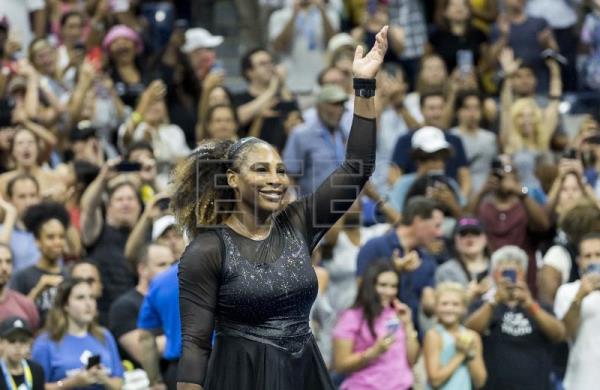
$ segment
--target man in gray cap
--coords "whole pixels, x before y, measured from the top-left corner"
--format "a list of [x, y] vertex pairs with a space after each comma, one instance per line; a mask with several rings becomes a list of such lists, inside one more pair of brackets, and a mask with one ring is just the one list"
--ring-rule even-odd
[[345, 156], [345, 146], [348, 133], [340, 125], [345, 109], [345, 103], [348, 97], [344, 89], [337, 85], [327, 84], [322, 87], [317, 97], [317, 116], [316, 120], [302, 124], [294, 129], [288, 138], [283, 154], [283, 158], [290, 175], [294, 177], [299, 188], [299, 195], [304, 195], [312, 192], [341, 164]]

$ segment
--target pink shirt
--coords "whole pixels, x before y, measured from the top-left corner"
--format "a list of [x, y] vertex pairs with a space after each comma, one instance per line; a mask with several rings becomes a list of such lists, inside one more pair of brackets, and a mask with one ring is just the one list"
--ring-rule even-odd
[[[375, 360], [368, 366], [359, 371], [353, 373], [341, 384], [341, 390], [379, 390], [383, 389], [390, 390], [400, 390], [409, 389], [413, 383], [412, 370], [408, 362], [404, 328], [400, 325], [395, 332], [395, 341], [391, 348]], [[335, 327], [333, 337], [337, 339], [349, 340], [353, 341], [353, 352], [360, 352], [364, 351], [374, 344], [376, 339], [371, 334], [361, 309], [349, 309], [342, 313]], [[398, 318], [392, 308], [384, 308], [383, 313], [375, 320], [374, 329], [378, 337], [388, 334], [387, 325]]]

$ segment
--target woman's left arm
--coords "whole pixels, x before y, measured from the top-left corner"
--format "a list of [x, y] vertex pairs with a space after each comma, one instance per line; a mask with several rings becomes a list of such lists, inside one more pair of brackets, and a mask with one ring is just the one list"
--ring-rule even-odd
[[478, 389], [484, 386], [487, 379], [487, 372], [484, 361], [483, 356], [483, 350], [482, 341], [480, 336], [476, 331], [471, 331], [474, 338], [475, 355], [473, 359], [469, 361], [467, 365], [471, 378], [474, 388]]
[[[357, 197], [372, 173], [375, 165], [376, 135], [376, 111], [373, 97], [362, 97], [356, 96], [354, 106], [354, 116], [350, 133], [347, 142], [345, 160], [318, 188], [312, 196], [306, 198], [305, 218], [306, 224], [312, 232], [308, 233], [313, 248], [322, 235], [332, 225], [346, 212]], [[374, 80], [381, 65], [387, 49], [387, 25], [377, 35], [375, 45], [363, 58], [363, 50], [360, 45], [356, 50], [353, 65], [353, 72], [355, 79], [363, 79]]]

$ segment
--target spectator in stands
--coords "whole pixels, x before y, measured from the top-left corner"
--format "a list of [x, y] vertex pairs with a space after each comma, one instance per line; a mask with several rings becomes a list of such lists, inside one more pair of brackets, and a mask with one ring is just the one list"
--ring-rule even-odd
[[234, 105], [237, 109], [237, 113], [240, 125], [239, 136], [254, 136], [269, 142], [281, 151], [285, 145], [287, 134], [284, 127], [284, 122], [290, 112], [297, 110], [297, 104], [292, 95], [286, 88], [286, 71], [281, 66], [275, 67], [271, 54], [263, 48], [249, 50], [242, 58], [240, 67], [242, 75], [248, 83], [247, 90], [234, 96]]
[[0, 385], [0, 389], [5, 390], [25, 387], [32, 390], [43, 390], [45, 381], [43, 368], [37, 363], [30, 359], [31, 344], [33, 337], [33, 332], [24, 318], [13, 316], [2, 320], [0, 324], [0, 363], [3, 376], [3, 380]]
[[[412, 92], [408, 93], [405, 100], [405, 104], [408, 110], [418, 123], [424, 123], [425, 119], [422, 112], [421, 103], [422, 102], [421, 95], [427, 94], [433, 91], [444, 91], [449, 84], [449, 75], [443, 59], [439, 54], [431, 53], [423, 56], [419, 62], [418, 74], [415, 75], [416, 81], [414, 88], [411, 88]], [[440, 113], [438, 121], [442, 117]], [[439, 127], [444, 129], [444, 126]], [[431, 121], [431, 113], [430, 118]]]
[[0, 322], [11, 317], [19, 317], [25, 319], [35, 331], [39, 326], [39, 315], [36, 307], [32, 300], [20, 293], [9, 288], [9, 284], [13, 271], [13, 260], [10, 248], [4, 244], [0, 244]]
[[[154, 277], [164, 271], [174, 262], [175, 258], [169, 247], [154, 243], [146, 246], [142, 251], [137, 263], [138, 283], [136, 287], [121, 295], [110, 307], [109, 322], [109, 328], [119, 344], [122, 358], [131, 361], [139, 367], [144, 360], [144, 352], [140, 343], [142, 331], [137, 329], [137, 323], [139, 312], [150, 283]], [[159, 352], [164, 351], [165, 343], [165, 335], [156, 336], [156, 342]]]
[[500, 61], [506, 77], [501, 93], [501, 111], [499, 140], [503, 151], [513, 155], [513, 160], [520, 173], [525, 184], [532, 187], [538, 183], [534, 175], [535, 160], [538, 155], [548, 150], [551, 139], [558, 125], [560, 100], [562, 92], [562, 83], [560, 79], [560, 71], [558, 63], [548, 59], [547, 64], [551, 71], [551, 79], [549, 96], [550, 102], [543, 112], [532, 97], [513, 99], [511, 78], [518, 69], [519, 61], [514, 59], [511, 49], [506, 49], [501, 52]]
[[[103, 286], [100, 277], [100, 272], [96, 264], [88, 260], [83, 260], [73, 264], [69, 270], [68, 275], [71, 278], [75, 278], [84, 280], [90, 284], [94, 298], [98, 301], [102, 297], [103, 291]], [[105, 326], [108, 324], [108, 313], [103, 313], [99, 311], [97, 320], [100, 325]]]
[[45, 3], [43, 0], [36, 0], [26, 3], [16, 0], [3, 1], [0, 7], [0, 14], [5, 16], [12, 27], [14, 33], [16, 33], [19, 40], [19, 43], [22, 48], [27, 48], [33, 37], [40, 37], [45, 35], [46, 22]]
[[584, 23], [581, 30], [581, 37], [580, 41], [589, 49], [590, 53], [585, 65], [584, 75], [585, 79], [585, 85], [590, 88], [596, 91], [600, 89], [600, 4], [594, 0], [591, 4], [592, 9], [585, 17]]
[[[66, 279], [60, 286], [56, 296], [55, 303], [49, 314], [45, 331], [35, 340], [32, 350], [32, 359], [43, 367], [46, 380], [46, 388], [57, 389], [64, 388], [68, 389], [77, 388], [102, 388], [110, 390], [120, 389], [122, 385], [123, 369], [115, 340], [108, 330], [99, 326], [95, 321], [96, 313], [96, 304], [91, 287], [86, 281], [79, 279]], [[91, 358], [99, 354], [99, 363], [88, 367]]]
[[456, 99], [456, 110], [458, 121], [458, 125], [450, 129], [450, 133], [459, 137], [462, 141], [469, 166], [471, 181], [471, 191], [470, 195], [480, 190], [484, 185], [488, 175], [491, 164], [498, 152], [498, 147], [495, 134], [488, 130], [480, 128], [482, 117], [482, 108], [483, 102], [481, 96], [477, 93], [472, 91], [459, 94]]
[[515, 52], [515, 56], [531, 66], [538, 78], [538, 91], [543, 92], [548, 91], [548, 75], [542, 55], [543, 49], [551, 49], [558, 52], [559, 48], [557, 43], [547, 21], [542, 18], [533, 17], [528, 15], [525, 8], [526, 0], [506, 0], [505, 4], [506, 12], [500, 15], [491, 32], [492, 50], [492, 58], [498, 58], [498, 54], [506, 47], [510, 48]]
[[227, 139], [237, 140], [238, 136], [238, 127], [239, 125], [235, 109], [229, 104], [217, 104], [210, 107], [203, 118], [204, 124], [201, 131], [196, 138], [199, 142], [205, 139], [205, 138], [222, 140]]
[[176, 125], [171, 124], [167, 114], [167, 110], [165, 102], [166, 86], [161, 80], [155, 80], [145, 89], [140, 98], [135, 110], [130, 117], [119, 129], [119, 143], [123, 151], [127, 149], [132, 142], [144, 140], [151, 142], [158, 173], [158, 185], [160, 189], [165, 188], [167, 184], [170, 171], [174, 164], [180, 159], [188, 155], [190, 151], [187, 144], [183, 130]]
[[[465, 196], [470, 193], [471, 181], [468, 163], [461, 139], [457, 136], [445, 131], [444, 136], [447, 142], [452, 146], [453, 154], [446, 164], [445, 171], [446, 175], [457, 181], [460, 187], [461, 193]], [[409, 158], [412, 147], [412, 138], [415, 133], [414, 131], [406, 134], [400, 137], [397, 142], [392, 157], [392, 166], [389, 171], [389, 182], [394, 184], [401, 175], [416, 172], [416, 167], [414, 161]], [[431, 126], [444, 130], [444, 111], [447, 103], [443, 92], [432, 92], [421, 96], [421, 107], [425, 120], [425, 126]]]
[[370, 180], [379, 188], [381, 193], [385, 194], [389, 189], [388, 177], [392, 155], [393, 151], [398, 139], [405, 134], [411, 129], [418, 128], [419, 124], [414, 118], [405, 103], [406, 94], [408, 90], [408, 83], [405, 72], [399, 65], [391, 63], [385, 65], [378, 75], [378, 85], [382, 86], [376, 92], [376, 106], [380, 115], [379, 127], [377, 137], [376, 168]]
[[487, 377], [483, 356], [481, 337], [475, 332], [465, 328], [462, 324], [469, 300], [466, 290], [462, 285], [454, 282], [443, 282], [436, 287], [436, 311], [437, 324], [426, 333], [423, 348], [429, 386], [444, 390], [466, 390], [483, 387]]
[[35, 244], [35, 239], [32, 233], [27, 230], [23, 222], [23, 216], [28, 208], [40, 202], [39, 185], [35, 177], [27, 174], [21, 174], [16, 176], [8, 182], [7, 187], [8, 202], [0, 197], [0, 207], [4, 212], [4, 218], [0, 238], [0, 242], [10, 246], [13, 254], [13, 271], [16, 272], [29, 266], [37, 262], [40, 256], [39, 250]]
[[578, 40], [577, 34], [579, 15], [581, 5], [572, 2], [568, 0], [529, 0], [526, 5], [527, 14], [532, 17], [546, 20], [555, 38], [557, 48], [564, 57], [568, 61], [562, 69], [562, 78], [566, 91], [576, 91], [578, 86], [576, 63], [577, 65], [577, 45], [572, 44]]
[[490, 260], [487, 251], [487, 238], [483, 226], [479, 220], [473, 217], [465, 217], [458, 220], [455, 227], [453, 236], [454, 244], [455, 256], [451, 259], [442, 264], [436, 269], [435, 280], [436, 285], [445, 282], [451, 282], [458, 283], [465, 288], [469, 302], [480, 298], [490, 287]]
[[561, 285], [574, 282], [580, 278], [580, 271], [577, 261], [579, 254], [579, 244], [584, 236], [593, 232], [600, 232], [600, 208], [595, 204], [591, 204], [588, 202], [583, 202], [576, 205], [567, 212], [559, 222], [559, 227], [566, 237], [566, 241], [561, 241], [557, 240], [553, 246], [548, 249], [543, 258], [543, 265], [540, 270], [539, 285], [539, 297], [541, 302], [551, 305], [555, 303], [555, 296], [557, 291]]
[[342, 384], [341, 389], [367, 389], [372, 390], [385, 388], [402, 389], [410, 389], [414, 383], [411, 367], [417, 362], [420, 347], [417, 333], [413, 326], [411, 308], [398, 300], [399, 278], [394, 266], [388, 261], [381, 261], [370, 264], [365, 273], [354, 306], [343, 313], [339, 319], [334, 330], [334, 369], [338, 372], [348, 375]]
[[[181, 324], [179, 308], [178, 262], [159, 275], [155, 277], [151, 284], [140, 309], [137, 326], [141, 331], [140, 342], [143, 353], [144, 359], [141, 363], [147, 373], [152, 385], [164, 383], [169, 390], [176, 388], [176, 376], [178, 363], [181, 352]], [[159, 354], [155, 338], [152, 332], [161, 329], [166, 339], [163, 353]], [[161, 374], [159, 364], [161, 356], [167, 363], [165, 370]]]
[[305, 195], [313, 192], [342, 162], [345, 156], [345, 146], [347, 135], [340, 126], [347, 95], [343, 89], [336, 85], [327, 85], [322, 87], [317, 97], [318, 123], [306, 123], [294, 129], [290, 135], [284, 149], [283, 157], [288, 173], [294, 177], [299, 187], [300, 195]]
[[28, 208], [23, 219], [24, 223], [28, 230], [33, 233], [40, 253], [40, 258], [37, 263], [21, 270], [15, 274], [11, 284], [12, 288], [27, 296], [35, 302], [42, 318], [46, 318], [46, 313], [51, 309], [57, 292], [57, 287], [67, 275], [61, 263], [66, 243], [66, 232], [70, 222], [66, 209], [59, 203], [44, 202]]
[[561, 322], [552, 315], [552, 311], [540, 306], [532, 296], [527, 284], [528, 256], [524, 251], [515, 246], [504, 246], [492, 254], [491, 269], [495, 286], [483, 299], [473, 305], [474, 309], [465, 322], [466, 326], [478, 332], [483, 337], [483, 350], [488, 376], [488, 380], [485, 389], [504, 389], [512, 387], [538, 389], [550, 389], [551, 351], [552, 344], [563, 340], [565, 336], [565, 328]]
[[462, 212], [462, 205], [465, 199], [460, 196], [460, 189], [457, 182], [449, 177], [444, 177], [445, 168], [453, 152], [451, 145], [447, 142], [442, 131], [436, 127], [426, 126], [414, 132], [412, 137], [410, 154], [411, 160], [416, 162], [416, 172], [402, 175], [396, 182], [390, 191], [390, 202], [398, 212], [402, 213], [406, 203], [410, 200], [411, 196], [417, 194], [430, 197], [438, 201], [448, 215], [458, 217]]
[[436, 29], [429, 37], [430, 50], [439, 54], [443, 59], [450, 74], [458, 66], [459, 71], [464, 73], [477, 68], [480, 63], [485, 60], [488, 50], [487, 38], [486, 34], [475, 26], [471, 24], [471, 13], [470, 0], [445, 0], [443, 3], [443, 15], [444, 19], [443, 24]]
[[[39, 142], [40, 138], [38, 136], [40, 132], [48, 133], [48, 131], [39, 126], [35, 127], [19, 129], [14, 136], [11, 150], [11, 154], [15, 162], [15, 166], [13, 170], [0, 175], [0, 191], [5, 195], [8, 183], [11, 179], [20, 174], [26, 173], [34, 176], [40, 185], [40, 189], [44, 191], [49, 191], [56, 182], [56, 178], [52, 171], [42, 169], [40, 161], [44, 161], [45, 157], [41, 155], [49, 150], [46, 148], [56, 144], [56, 138], [52, 135], [53, 141], [45, 146]], [[41, 130], [36, 132], [35, 130]]]
[[139, 56], [143, 53], [143, 43], [137, 32], [131, 28], [125, 25], [114, 25], [107, 33], [104, 37], [102, 44], [103, 49], [107, 53], [109, 62], [107, 72], [111, 78], [124, 104], [130, 107], [134, 107], [138, 99], [141, 95], [149, 82], [148, 75], [144, 70]]
[[429, 315], [433, 312], [434, 300], [433, 288], [436, 263], [429, 255], [424, 248], [433, 241], [438, 240], [441, 235], [441, 226], [443, 219], [443, 213], [434, 201], [423, 197], [416, 197], [409, 200], [403, 212], [401, 221], [392, 229], [385, 234], [367, 241], [358, 253], [357, 262], [357, 277], [362, 278], [369, 264], [381, 258], [390, 259], [396, 270], [400, 275], [400, 283], [397, 297], [411, 308], [415, 325], [418, 330], [417, 314], [421, 308], [425, 314]]
[[194, 74], [198, 83], [202, 86], [207, 76], [217, 68], [222, 67], [218, 63], [217, 57], [215, 49], [223, 43], [223, 36], [212, 35], [208, 30], [201, 28], [190, 28], [185, 33], [185, 42], [181, 49], [187, 55]]
[[[13, 125], [12, 120], [12, 112], [13, 104], [7, 99], [0, 99], [0, 174], [7, 172], [11, 167], [12, 163], [10, 153], [12, 141], [16, 130]], [[2, 90], [4, 81], [0, 78], [0, 90]], [[0, 30], [0, 36], [2, 33]], [[2, 45], [1, 41], [0, 45]]]
[[[74, 79], [75, 72], [84, 60], [85, 52], [85, 45], [83, 33], [84, 25], [83, 15], [79, 11], [72, 10], [61, 15], [59, 20], [60, 28], [60, 39], [61, 43], [57, 48], [57, 67], [58, 73], [61, 79]], [[66, 74], [71, 71], [71, 75]]]
[[269, 40], [276, 52], [281, 53], [283, 63], [289, 72], [288, 86], [295, 93], [306, 94], [311, 93], [319, 71], [325, 67], [325, 51], [328, 41], [338, 31], [340, 23], [339, 16], [326, 1], [318, 0], [295, 0], [282, 9], [274, 12], [269, 19]]
[[528, 187], [522, 185], [515, 168], [510, 164], [499, 159], [497, 168], [492, 171], [486, 183], [482, 189], [472, 200], [470, 210], [476, 214], [485, 227], [489, 245], [492, 252], [506, 245], [515, 245], [524, 250], [529, 256], [528, 269], [526, 275], [529, 288], [535, 296], [537, 289], [537, 269], [535, 261], [536, 242], [533, 233], [547, 231], [550, 227], [549, 218], [541, 206], [530, 196]]
[[[108, 188], [109, 179], [116, 177], [115, 167], [118, 161], [111, 160], [102, 167], [99, 174], [86, 190], [82, 197], [81, 204], [82, 211], [81, 220], [82, 231], [81, 236], [83, 244], [89, 248], [89, 258], [96, 262], [101, 272], [101, 279], [105, 288], [104, 293], [98, 304], [99, 312], [108, 311], [111, 303], [120, 295], [129, 289], [135, 286], [135, 275], [129, 268], [123, 252], [129, 235], [140, 215], [141, 209], [141, 202], [138, 196], [136, 188], [129, 182], [123, 181], [113, 184]], [[108, 189], [108, 197], [105, 218], [102, 214], [102, 196]]]
[[579, 245], [579, 251], [578, 264], [582, 274], [581, 279], [565, 284], [559, 288], [556, 297], [554, 309], [557, 316], [561, 318], [566, 328], [567, 337], [571, 343], [568, 364], [564, 384], [566, 389], [580, 389], [584, 390], [597, 388], [597, 373], [600, 360], [600, 351], [598, 347], [598, 334], [600, 303], [600, 235], [594, 232], [582, 238]]
[[400, 63], [407, 74], [412, 88], [418, 71], [420, 60], [424, 53], [427, 40], [427, 26], [422, 2], [418, 0], [410, 0], [406, 1], [392, 0], [389, 3], [388, 13], [389, 11], [390, 24], [398, 26], [403, 29], [405, 34], [404, 45], [404, 49], [401, 54]]

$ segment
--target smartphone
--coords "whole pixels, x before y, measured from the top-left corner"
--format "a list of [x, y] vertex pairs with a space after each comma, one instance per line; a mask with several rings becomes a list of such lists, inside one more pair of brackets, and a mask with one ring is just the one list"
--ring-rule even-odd
[[549, 58], [553, 59], [565, 67], [568, 63], [568, 59], [559, 53], [551, 49], [545, 49], [541, 54], [543, 59], [547, 59]]
[[168, 198], [164, 198], [159, 200], [156, 202], [157, 207], [162, 211], [164, 211], [168, 209], [169, 208], [170, 200], [172, 199]]
[[141, 163], [136, 162], [124, 161], [122, 162], [121, 162], [115, 166], [115, 170], [118, 172], [136, 172], [141, 171], [142, 166]]
[[600, 144], [600, 134], [596, 135], [593, 135], [584, 139], [585, 144], [586, 143], [595, 144]]
[[458, 50], [456, 53], [456, 63], [460, 73], [462, 76], [466, 76], [470, 74], [473, 70], [474, 64], [474, 58], [472, 50]]
[[87, 363], [86, 369], [89, 369], [96, 366], [100, 365], [101, 361], [101, 356], [99, 355], [94, 355], [90, 357], [89, 356]]
[[399, 328], [400, 326], [400, 321], [397, 319], [390, 319], [385, 325], [386, 333], [386, 337], [389, 337], [394, 335]]
[[569, 149], [565, 151], [563, 155], [563, 158], [567, 159], [576, 160], [577, 158], [577, 151], [574, 149]]
[[502, 276], [505, 280], [506, 279], [510, 280], [511, 283], [516, 283], [517, 275], [517, 274], [516, 270], [512, 269], [506, 269], [502, 272]]
[[590, 263], [586, 269], [586, 273], [593, 273], [600, 274], [600, 263]]
[[189, 27], [189, 22], [185, 19], [176, 19], [174, 23], [174, 29], [187, 30]]

